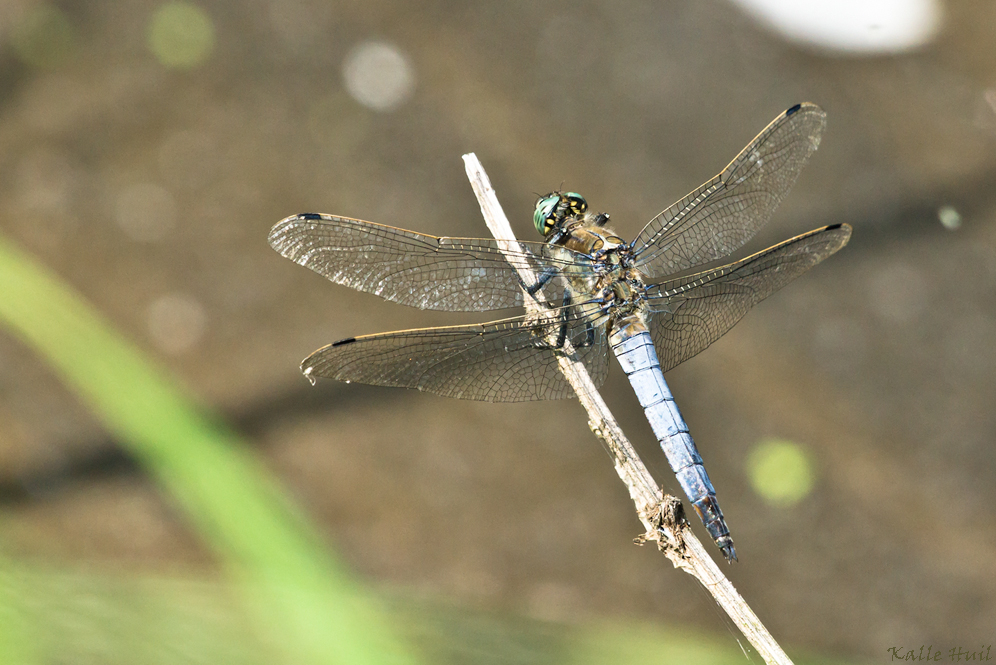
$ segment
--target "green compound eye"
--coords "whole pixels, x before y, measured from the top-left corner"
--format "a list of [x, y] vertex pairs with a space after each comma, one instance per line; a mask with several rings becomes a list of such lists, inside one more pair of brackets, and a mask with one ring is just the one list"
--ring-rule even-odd
[[567, 206], [573, 214], [578, 215], [585, 213], [588, 209], [588, 205], [586, 199], [578, 193], [572, 192], [566, 192], [562, 196]]
[[570, 217], [578, 217], [584, 214], [588, 208], [587, 202], [580, 194], [573, 192], [554, 192], [539, 198], [537, 202], [534, 213], [534, 224], [538, 232], [547, 237], [555, 227], [562, 224]]
[[560, 194], [553, 193], [542, 197], [536, 203], [534, 214], [534, 224], [537, 230], [541, 235], [546, 236], [554, 224], [553, 218], [555, 214], [557, 206], [560, 201]]

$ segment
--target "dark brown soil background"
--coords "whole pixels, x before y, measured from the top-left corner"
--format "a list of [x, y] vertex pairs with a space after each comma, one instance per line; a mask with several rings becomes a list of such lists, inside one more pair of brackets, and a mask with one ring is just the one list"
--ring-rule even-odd
[[[789, 645], [855, 657], [881, 658], [890, 645], [991, 643], [996, 619], [996, 390], [996, 56], [996, 4], [979, 0], [949, 2], [944, 28], [931, 46], [903, 56], [836, 57], [789, 45], [725, 2], [340, 2], [202, 2], [216, 29], [216, 46], [208, 62], [190, 71], [169, 71], [149, 55], [144, 38], [155, 2], [61, 2], [77, 30], [73, 58], [52, 69], [35, 69], [0, 52], [0, 217], [3, 232], [67, 280], [127, 335], [239, 428], [357, 571], [376, 583], [411, 588], [473, 604], [558, 619], [627, 616], [727, 631], [710, 598], [652, 549], [631, 544], [639, 529], [628, 498], [575, 401], [498, 405], [460, 402], [407, 391], [325, 383], [311, 389], [296, 366], [317, 347], [350, 335], [487, 318], [420, 312], [338, 287], [276, 255], [265, 242], [270, 225], [289, 214], [320, 210], [447, 236], [487, 235], [459, 156], [472, 150], [481, 158], [520, 237], [530, 237], [534, 196], [561, 186], [584, 193], [595, 208], [611, 212], [617, 232], [630, 238], [656, 213], [723, 167], [773, 116], [797, 101], [816, 101], [829, 113], [823, 145], [751, 251], [824, 224], [849, 222], [855, 231], [849, 247], [763, 304], [707, 352], [670, 373], [669, 380], [708, 464], [742, 559], [728, 574], [775, 635]], [[213, 567], [211, 559], [171, 506], [37, 357], [7, 334], [0, 337], [0, 495], [4, 548], [17, 556], [139, 570]], [[812, 451], [819, 476], [814, 494], [790, 510], [770, 508], [751, 490], [744, 471], [749, 449], [767, 436], [792, 439]], [[376, 112], [353, 101], [343, 86], [342, 62], [352, 48], [370, 39], [389, 41], [409, 58], [416, 79], [412, 97], [391, 112]], [[615, 362], [604, 394], [664, 486], [679, 491]], [[165, 199], [160, 237], [142, 242], [119, 224], [125, 193], [150, 185]], [[952, 232], [937, 220], [943, 205], [958, 209], [963, 225]]]

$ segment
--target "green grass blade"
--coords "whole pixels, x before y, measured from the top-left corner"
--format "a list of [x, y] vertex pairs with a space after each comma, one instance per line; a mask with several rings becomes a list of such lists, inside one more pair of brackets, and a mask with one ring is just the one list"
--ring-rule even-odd
[[216, 419], [200, 411], [193, 400], [173, 380], [103, 321], [74, 291], [4, 239], [0, 238], [0, 318], [16, 335], [35, 350], [100, 419], [185, 513], [228, 571], [250, 595], [264, 625], [289, 662], [358, 664], [415, 662], [397, 638], [384, 612], [327, 549], [317, 531], [293, 506], [261, 464], [249, 454], [239, 438]]

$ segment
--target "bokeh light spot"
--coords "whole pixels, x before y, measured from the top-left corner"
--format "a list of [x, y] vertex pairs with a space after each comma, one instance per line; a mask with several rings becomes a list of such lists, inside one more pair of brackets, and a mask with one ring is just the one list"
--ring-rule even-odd
[[962, 219], [960, 213], [952, 206], [942, 206], [938, 211], [938, 216], [939, 220], [944, 227], [949, 230], [956, 230], [962, 226]]
[[343, 65], [343, 75], [346, 88], [352, 97], [365, 106], [378, 111], [390, 111], [407, 101], [414, 89], [415, 83], [414, 72], [407, 58], [393, 45], [382, 42], [365, 42], [354, 48], [347, 56]]
[[812, 463], [806, 451], [799, 445], [789, 441], [774, 439], [769, 439], [761, 442], [752, 450], [748, 458], [747, 470], [750, 483], [757, 494], [768, 504], [782, 507], [794, 505], [807, 496], [812, 490], [815, 480], [815, 474]]
[[215, 40], [213, 23], [207, 13], [196, 5], [185, 2], [169, 2], [159, 7], [154, 13], [149, 25], [148, 34], [148, 47], [158, 61], [166, 67], [178, 69], [189, 69], [201, 64], [207, 59], [213, 49]]
[[30, 66], [45, 69], [51, 69], [66, 61], [73, 49], [75, 40], [74, 29], [68, 17], [61, 10], [43, 3], [28, 10], [15, 25], [11, 35], [11, 44], [18, 58]]

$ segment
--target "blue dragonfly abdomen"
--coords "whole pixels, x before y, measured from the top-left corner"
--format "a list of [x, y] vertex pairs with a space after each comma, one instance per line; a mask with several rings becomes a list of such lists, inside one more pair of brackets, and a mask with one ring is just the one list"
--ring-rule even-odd
[[634, 390], [669, 464], [684, 492], [712, 538], [728, 560], [736, 560], [736, 554], [730, 533], [717, 500], [715, 491], [693, 439], [663, 375], [650, 333], [645, 329], [635, 333], [630, 325], [628, 333], [617, 332], [609, 335], [609, 344]]

